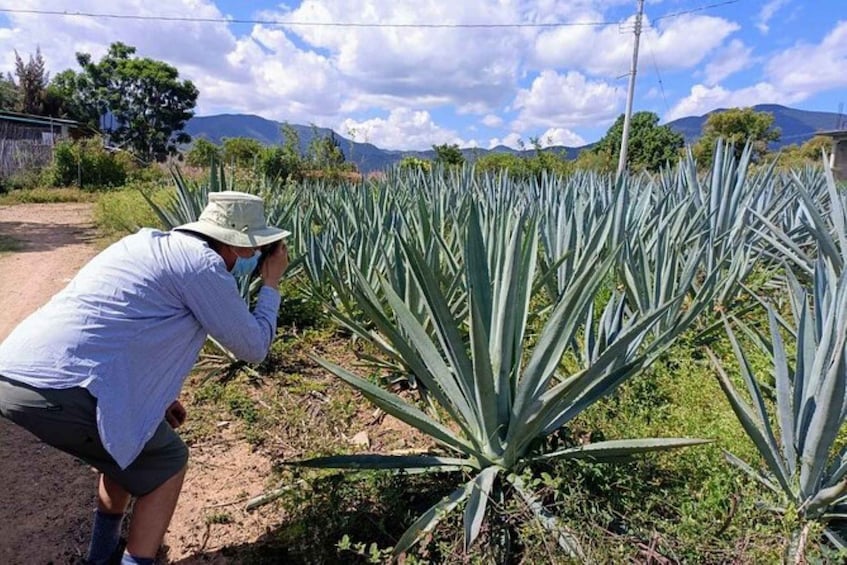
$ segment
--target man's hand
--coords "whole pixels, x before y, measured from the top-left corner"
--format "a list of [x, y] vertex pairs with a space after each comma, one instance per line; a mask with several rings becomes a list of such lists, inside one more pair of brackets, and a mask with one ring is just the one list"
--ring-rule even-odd
[[165, 416], [166, 421], [170, 424], [172, 428], [177, 428], [184, 423], [187, 413], [185, 409], [178, 399], [170, 405], [166, 411]]
[[260, 274], [264, 285], [278, 288], [280, 279], [287, 268], [289, 263], [288, 251], [284, 242], [280, 242], [273, 251], [269, 253], [261, 265]]

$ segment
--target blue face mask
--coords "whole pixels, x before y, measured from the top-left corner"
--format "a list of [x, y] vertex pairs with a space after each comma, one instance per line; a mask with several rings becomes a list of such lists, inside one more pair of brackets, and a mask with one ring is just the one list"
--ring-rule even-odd
[[234, 265], [231, 271], [232, 275], [236, 277], [236, 278], [245, 277], [251, 274], [256, 269], [260, 255], [260, 252], [256, 251], [251, 257], [247, 258], [237, 257]]

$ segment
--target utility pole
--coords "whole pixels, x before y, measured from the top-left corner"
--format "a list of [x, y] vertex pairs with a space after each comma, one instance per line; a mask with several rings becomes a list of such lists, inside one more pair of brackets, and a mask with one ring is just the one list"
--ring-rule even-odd
[[634, 34], [634, 47], [629, 78], [629, 82], [621, 145], [616, 178], [619, 179], [626, 168], [628, 141], [636, 77], [640, 37], [641, 31], [644, 2], [644, 0], [638, 0], [638, 10], [635, 21]]

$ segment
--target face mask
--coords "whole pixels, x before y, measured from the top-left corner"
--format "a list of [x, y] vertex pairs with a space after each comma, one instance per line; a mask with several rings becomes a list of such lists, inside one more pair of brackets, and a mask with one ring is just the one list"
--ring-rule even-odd
[[234, 265], [231, 271], [232, 275], [238, 278], [247, 276], [253, 273], [257, 266], [260, 255], [259, 251], [254, 253], [252, 256], [248, 258], [237, 257]]

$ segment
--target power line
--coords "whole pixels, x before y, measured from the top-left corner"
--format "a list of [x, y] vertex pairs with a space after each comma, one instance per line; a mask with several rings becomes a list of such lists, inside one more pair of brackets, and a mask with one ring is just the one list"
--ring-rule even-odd
[[315, 22], [291, 20], [261, 19], [217, 18], [147, 15], [140, 15], [47, 10], [0, 8], [0, 13], [78, 17], [149, 21], [240, 24], [320, 27], [384, 28], [544, 28], [598, 26], [612, 25], [618, 22], [602, 21], [585, 22], [511, 23], [388, 23], [366, 22]]
[[[69, 17], [82, 17], [125, 20], [171, 22], [206, 23], [319, 27], [364, 28], [429, 28], [458, 29], [481, 28], [485, 29], [524, 28], [594, 27], [612, 25], [617, 25], [621, 22], [605, 21], [571, 22], [477, 23], [393, 23], [363, 22], [338, 22], [334, 21], [314, 22], [296, 20], [224, 18], [152, 15], [142, 15], [107, 13], [51, 10], [0, 8], [0, 13]], [[710, 4], [684, 11], [670, 13], [657, 17], [653, 21], [676, 17], [735, 3], [740, 0], [728, 0], [723, 2]]]
[[726, 1], [705, 5], [687, 10], [665, 14], [652, 20], [654, 22], [664, 19], [681, 16], [706, 10], [736, 3], [741, 0], [726, 0]]

